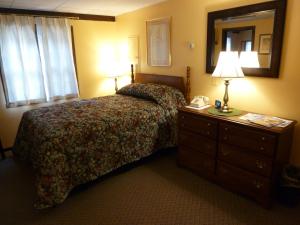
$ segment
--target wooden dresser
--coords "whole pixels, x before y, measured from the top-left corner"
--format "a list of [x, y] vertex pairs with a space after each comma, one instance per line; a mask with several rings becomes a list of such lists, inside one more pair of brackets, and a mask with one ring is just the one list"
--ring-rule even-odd
[[188, 168], [196, 172], [202, 176], [231, 190], [242, 194], [254, 199], [259, 203], [265, 207], [269, 207], [276, 188], [283, 164], [288, 163], [290, 150], [292, 143], [293, 135], [293, 131], [296, 121], [284, 128], [270, 128], [259, 126], [249, 122], [239, 119], [240, 116], [230, 117], [215, 116], [208, 113], [207, 109], [201, 110], [196, 110], [185, 108], [179, 109], [179, 137], [178, 164]]

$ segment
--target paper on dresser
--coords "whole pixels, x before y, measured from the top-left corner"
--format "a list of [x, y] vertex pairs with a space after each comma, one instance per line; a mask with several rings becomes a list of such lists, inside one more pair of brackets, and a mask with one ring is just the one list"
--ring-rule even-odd
[[269, 116], [260, 114], [248, 113], [240, 117], [239, 118], [243, 120], [246, 120], [253, 123], [264, 126], [269, 127], [275, 127], [273, 126], [280, 127], [285, 127], [292, 123], [292, 121], [284, 119], [277, 117]]

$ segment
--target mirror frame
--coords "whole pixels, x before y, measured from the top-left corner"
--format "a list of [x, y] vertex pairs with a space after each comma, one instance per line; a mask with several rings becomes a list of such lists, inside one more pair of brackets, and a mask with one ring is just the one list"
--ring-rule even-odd
[[282, 48], [284, 28], [285, 22], [286, 8], [287, 0], [273, 0], [275, 1], [270, 1], [251, 5], [217, 11], [211, 12], [208, 13], [207, 31], [207, 40], [206, 63], [206, 73], [212, 74], [215, 68], [212, 64], [212, 60], [214, 57], [214, 53], [215, 31], [214, 26], [215, 20], [230, 17], [239, 16], [259, 11], [271, 10], [275, 10], [274, 21], [273, 33], [272, 48], [272, 55], [271, 59], [270, 68], [242, 68], [245, 75], [248, 76], [267, 77], [274, 78], [278, 78], [279, 76], [280, 65]]

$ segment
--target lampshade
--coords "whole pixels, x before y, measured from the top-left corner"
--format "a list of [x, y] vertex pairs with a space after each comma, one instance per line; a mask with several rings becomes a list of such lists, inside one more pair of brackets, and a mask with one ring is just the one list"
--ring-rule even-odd
[[255, 51], [244, 51], [240, 53], [240, 61], [241, 67], [250, 68], [259, 68], [260, 66], [258, 58], [258, 53]]
[[244, 74], [241, 68], [239, 59], [238, 54], [238, 52], [228, 51], [221, 51], [219, 57], [217, 65], [212, 75], [213, 77], [230, 78], [239, 78], [244, 77]]
[[110, 74], [105, 77], [110, 78], [117, 78], [121, 76], [122, 75], [116, 74]]

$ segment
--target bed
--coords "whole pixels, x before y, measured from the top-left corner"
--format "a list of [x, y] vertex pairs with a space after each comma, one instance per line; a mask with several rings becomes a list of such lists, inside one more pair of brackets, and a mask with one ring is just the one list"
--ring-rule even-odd
[[37, 199], [34, 206], [38, 209], [48, 208], [62, 203], [67, 197], [70, 191], [76, 186], [89, 182], [122, 166], [148, 156], [160, 149], [177, 146], [177, 108], [186, 104], [184, 96], [186, 88], [182, 77], [147, 74], [136, 74], [132, 73], [132, 84], [122, 88], [114, 95], [64, 103], [32, 110], [25, 112], [20, 123], [15, 143], [13, 150], [16, 156], [21, 159], [30, 162], [34, 169], [36, 178]]

